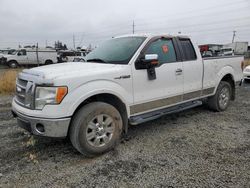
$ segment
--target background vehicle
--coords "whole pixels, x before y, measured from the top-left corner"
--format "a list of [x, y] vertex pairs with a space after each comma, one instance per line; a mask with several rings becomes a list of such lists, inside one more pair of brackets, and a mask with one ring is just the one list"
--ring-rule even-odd
[[222, 48], [221, 50], [220, 48], [219, 55], [220, 56], [230, 56], [234, 55], [234, 52], [232, 48]]
[[246, 66], [248, 67], [245, 67], [244, 72], [243, 70], [244, 79], [248, 81], [250, 81], [250, 65]]
[[14, 49], [1, 49], [0, 52], [0, 58], [7, 54], [11, 54], [17, 50]]
[[85, 62], [85, 61], [84, 57], [78, 56], [76, 57], [74, 57], [73, 62]]
[[235, 100], [235, 88], [242, 78], [241, 64], [243, 57], [239, 56], [202, 59], [198, 46], [193, 45], [192, 40], [186, 36], [156, 35], [147, 35], [130, 35], [117, 37], [105, 42], [86, 56], [86, 63], [65, 63], [35, 68], [21, 72], [18, 77], [17, 82], [16, 96], [13, 100], [12, 107], [14, 115], [18, 117], [18, 124], [35, 135], [54, 137], [64, 137], [69, 136], [74, 147], [84, 155], [93, 156], [106, 152], [115, 147], [122, 133], [128, 133], [128, 123], [134, 125], [155, 119], [163, 115], [177, 112], [201, 105], [203, 100], [207, 98], [209, 109], [216, 111], [222, 111], [226, 110], [231, 100]]
[[80, 57], [84, 57], [86, 55], [85, 52], [77, 51], [59, 51], [58, 54], [58, 62], [62, 63], [63, 62], [73, 62], [74, 58]]
[[212, 51], [206, 51], [202, 52], [202, 57], [213, 57], [213, 55]]
[[49, 49], [45, 49], [27, 48], [22, 48], [24, 49], [19, 49], [9, 55], [4, 55], [4, 63], [10, 67], [13, 68], [19, 67], [17, 66], [21, 65], [41, 65], [46, 64], [46, 65], [50, 64], [57, 63], [57, 54], [56, 50]]
[[248, 42], [236, 42], [232, 43], [229, 44], [225, 45], [224, 44], [224, 48], [231, 48], [235, 55], [244, 55], [248, 50]]

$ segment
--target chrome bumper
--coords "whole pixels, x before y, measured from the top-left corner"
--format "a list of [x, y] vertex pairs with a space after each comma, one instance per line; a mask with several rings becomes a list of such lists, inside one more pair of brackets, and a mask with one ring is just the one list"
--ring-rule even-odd
[[67, 136], [68, 130], [70, 123], [71, 118], [48, 119], [43, 118], [39, 118], [27, 116], [16, 111], [17, 110], [12, 110], [14, 117], [17, 117], [17, 122], [20, 127], [26, 130], [35, 135], [43, 136], [48, 137], [63, 138]]

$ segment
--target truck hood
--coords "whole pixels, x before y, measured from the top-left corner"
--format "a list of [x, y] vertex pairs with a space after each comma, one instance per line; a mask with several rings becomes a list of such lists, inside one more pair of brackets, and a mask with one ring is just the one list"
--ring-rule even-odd
[[0, 54], [0, 56], [7, 58], [13, 57], [15, 55], [5, 54]]
[[100, 63], [88, 62], [90, 63], [84, 62], [74, 62], [70, 63], [63, 63], [57, 64], [38, 67], [30, 69], [27, 69], [23, 70], [21, 74], [28, 76], [32, 76], [37, 78], [36, 79], [42, 80], [46, 80], [52, 82], [56, 79], [66, 77], [79, 77], [84, 76], [88, 77], [89, 76], [107, 74], [109, 73], [118, 71], [123, 65], [108, 64]]

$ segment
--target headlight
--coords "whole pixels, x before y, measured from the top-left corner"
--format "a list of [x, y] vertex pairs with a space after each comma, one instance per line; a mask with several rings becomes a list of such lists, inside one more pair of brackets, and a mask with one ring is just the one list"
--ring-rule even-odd
[[250, 72], [250, 69], [245, 69], [244, 72]]
[[46, 104], [60, 104], [63, 99], [66, 95], [68, 91], [67, 88], [68, 87], [36, 87], [35, 98], [35, 109], [42, 110]]

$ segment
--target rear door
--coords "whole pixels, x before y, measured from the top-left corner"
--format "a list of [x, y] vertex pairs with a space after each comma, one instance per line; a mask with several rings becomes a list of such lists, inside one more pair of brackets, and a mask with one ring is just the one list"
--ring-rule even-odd
[[179, 58], [179, 52], [176, 48], [176, 42], [173, 38], [168, 38], [158, 37], [151, 40], [141, 52], [141, 56], [145, 56], [147, 54], [157, 54], [159, 59], [159, 66], [155, 68], [156, 79], [150, 80], [148, 77], [147, 69], [140, 70], [134, 66], [132, 71], [133, 75], [134, 99], [134, 105], [130, 106], [130, 111], [131, 115], [151, 111], [175, 104], [182, 101], [183, 93], [183, 84], [182, 63]]
[[201, 96], [202, 89], [203, 67], [203, 63], [200, 55], [195, 54], [199, 51], [198, 50], [197, 48], [196, 50], [189, 38], [180, 38], [180, 37], [176, 40], [178, 40], [179, 47], [182, 55], [183, 67], [183, 80], [184, 78], [183, 93], [184, 91], [183, 100], [186, 101], [192, 99], [197, 98]]

